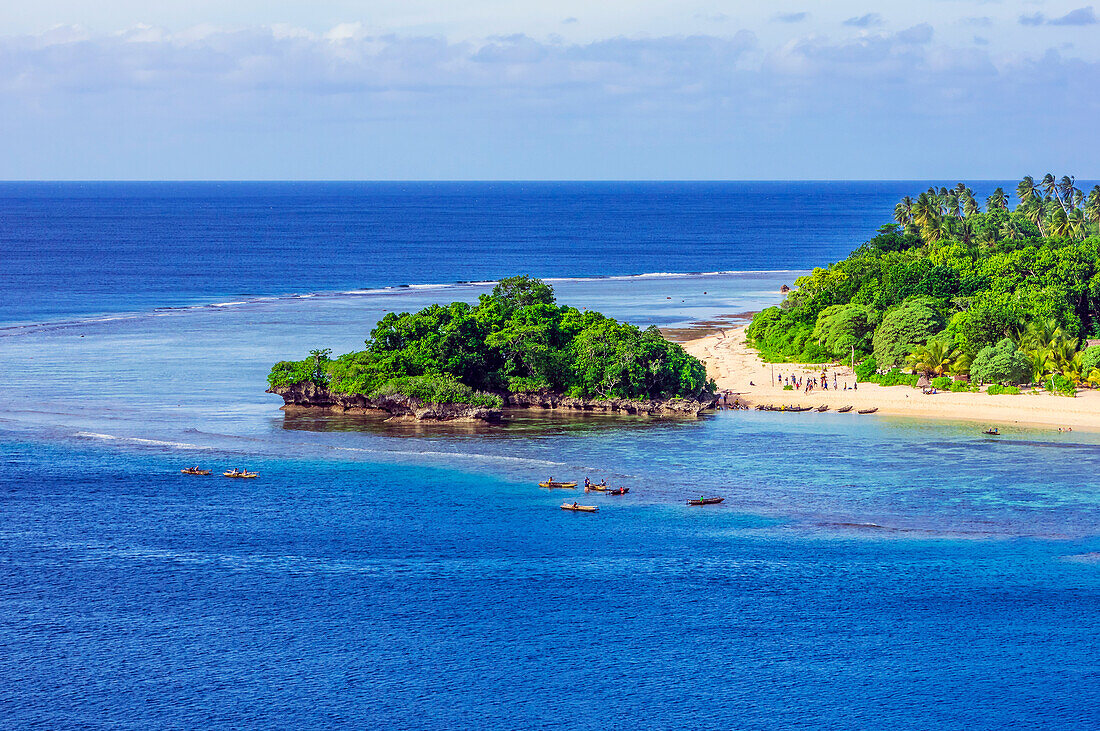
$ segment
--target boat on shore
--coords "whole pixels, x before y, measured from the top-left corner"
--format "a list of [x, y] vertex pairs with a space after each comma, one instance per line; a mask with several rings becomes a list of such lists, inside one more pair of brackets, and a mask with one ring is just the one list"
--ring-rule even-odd
[[245, 479], [253, 479], [258, 477], [258, 473], [254, 472], [242, 471], [234, 469], [223, 473], [224, 476], [228, 478]]
[[564, 510], [576, 512], [585, 512], [594, 513], [599, 511], [598, 506], [593, 506], [581, 505], [574, 503], [573, 504], [567, 503], [561, 504], [561, 509]]
[[995, 436], [999, 436], [999, 429], [995, 428], [990, 428], [983, 431], [983, 434]]
[[572, 489], [577, 487], [578, 482], [565, 482], [548, 481], [544, 482], [540, 482], [539, 487], [547, 489]]
[[713, 497], [711, 498], [707, 498], [691, 499], [687, 501], [687, 504], [691, 506], [697, 506], [719, 504], [723, 502], [725, 498], [719, 497]]
[[212, 470], [204, 470], [197, 467], [191, 467], [187, 468], [181, 469], [181, 474], [196, 475], [203, 475], [203, 476], [212, 474]]
[[816, 409], [816, 411], [820, 413], [823, 412], [828, 411], [830, 407], [826, 404], [823, 404]]
[[846, 413], [852, 410], [853, 407], [851, 405], [847, 405], [838, 409], [837, 408], [837, 413]]
[[859, 414], [870, 414], [874, 413], [878, 411], [878, 407], [872, 407], [874, 408], [861, 409], [856, 412]]

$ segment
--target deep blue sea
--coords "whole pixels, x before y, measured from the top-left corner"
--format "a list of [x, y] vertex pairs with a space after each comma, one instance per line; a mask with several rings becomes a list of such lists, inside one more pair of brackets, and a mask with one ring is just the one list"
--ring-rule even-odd
[[[929, 183], [407, 184], [0, 184], [0, 728], [549, 728], [1094, 729], [1100, 717], [1100, 434], [1002, 426], [1002, 439], [986, 440], [976, 424], [834, 414], [718, 413], [696, 420], [523, 416], [496, 427], [392, 424], [352, 417], [285, 415], [263, 384], [270, 363], [317, 348], [356, 349], [384, 312], [479, 296], [493, 278], [524, 272], [550, 278], [561, 302], [600, 310], [641, 325], [683, 326], [718, 318], [731, 323], [779, 300], [778, 288], [806, 270], [842, 257], [889, 220], [896, 198], [925, 189]], [[597, 515], [564, 513], [561, 495], [534, 486], [547, 476], [600, 478], [632, 488], [625, 497], [584, 496], [602, 507]], [[179, 468], [196, 463], [218, 470], [240, 465], [261, 472], [254, 482], [180, 475]], [[704, 492], [727, 498], [713, 509], [689, 509], [683, 501]]]

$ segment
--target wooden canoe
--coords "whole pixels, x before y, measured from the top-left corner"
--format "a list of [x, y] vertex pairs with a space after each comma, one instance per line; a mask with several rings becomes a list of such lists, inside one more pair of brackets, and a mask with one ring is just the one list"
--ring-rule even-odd
[[222, 474], [227, 478], [246, 479], [252, 479], [258, 477], [258, 473], [252, 472], [243, 472], [235, 473], [226, 471]]
[[878, 406], [873, 408], [865, 409], [861, 409], [856, 412], [859, 414], [871, 414], [877, 412]]
[[566, 503], [561, 505], [561, 509], [576, 512], [588, 512], [593, 513], [599, 510], [598, 506], [591, 506]]
[[853, 407], [850, 405], [848, 405], [841, 408], [837, 409], [837, 413], [846, 413], [852, 410]]
[[209, 475], [212, 473], [211, 470], [198, 470], [191, 468], [186, 468], [181, 470], [181, 474], [198, 475]]
[[623, 495], [629, 492], [630, 488], [626, 487], [621, 487], [607, 492], [608, 495]]
[[688, 505], [696, 506], [716, 504], [721, 504], [724, 500], [724, 498], [718, 497], [712, 498], [694, 499], [686, 501]]
[[571, 489], [577, 487], [578, 482], [558, 482], [540, 482], [539, 487], [550, 489], [561, 488], [566, 488]]
[[609, 490], [609, 486], [603, 485], [592, 484], [585, 488], [585, 492], [594, 491], [601, 492], [605, 492]]
[[828, 411], [830, 407], [826, 404], [827, 405], [822, 405], [817, 408], [816, 411], [819, 412], [823, 412]]

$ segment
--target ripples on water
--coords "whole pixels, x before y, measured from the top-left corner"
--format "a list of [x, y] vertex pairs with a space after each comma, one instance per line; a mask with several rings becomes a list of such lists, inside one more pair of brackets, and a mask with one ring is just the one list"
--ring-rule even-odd
[[[1001, 440], [983, 439], [978, 425], [836, 414], [720, 413], [696, 420], [522, 415], [502, 426], [385, 424], [365, 418], [284, 414], [262, 388], [270, 363], [321, 347], [356, 350], [380, 315], [441, 300], [477, 298], [486, 285], [335, 291], [433, 279], [399, 256], [376, 282], [361, 268], [342, 282], [304, 280], [293, 297], [273, 273], [292, 247], [252, 250], [240, 266], [241, 288], [194, 280], [194, 271], [152, 277], [128, 296], [110, 282], [136, 282], [140, 250], [129, 228], [116, 241], [119, 271], [91, 283], [101, 263], [75, 250], [69, 267], [87, 260], [89, 277], [45, 303], [11, 266], [0, 275], [6, 299], [0, 343], [0, 721], [4, 727], [197, 728], [638, 728], [1095, 728], [1100, 715], [1099, 436], [1003, 427]], [[766, 307], [792, 272], [557, 281], [560, 300], [645, 324], [672, 326]], [[819, 189], [813, 215], [788, 227], [793, 243], [779, 255], [757, 247], [718, 266], [674, 266], [657, 241], [676, 227], [656, 227], [639, 255], [641, 269], [787, 268], [807, 261], [802, 231], [833, 205]], [[631, 486], [625, 497], [539, 490], [534, 483], [550, 474]], [[520, 204], [506, 199], [496, 241], [511, 241], [497, 266], [524, 252]], [[590, 245], [580, 229], [546, 247], [540, 266], [576, 273], [576, 260], [551, 258]], [[180, 475], [180, 467], [197, 462], [216, 469], [245, 465], [262, 473], [255, 482]], [[286, 234], [301, 200], [265, 222], [249, 200], [237, 201], [259, 232]], [[11, 202], [29, 217], [3, 219], [0, 246], [28, 234], [42, 201]], [[48, 227], [35, 229], [45, 277], [66, 251]], [[622, 254], [615, 241], [591, 255], [603, 262], [588, 273], [622, 274]], [[208, 202], [182, 232], [195, 242], [222, 204]], [[837, 227], [882, 215], [849, 199]], [[722, 244], [718, 234], [677, 253], [696, 263]], [[351, 257], [364, 237], [350, 228], [327, 256]], [[598, 515], [565, 514], [561, 501], [579, 498], [602, 506]], [[722, 506], [689, 509], [683, 501], [700, 493], [725, 495]], [[636, 215], [619, 205], [602, 222], [628, 244], [631, 234], [608, 223]], [[180, 201], [135, 206], [168, 205], [162, 236], [187, 208]], [[841, 247], [836, 228], [812, 245]], [[325, 228], [328, 212], [294, 235]], [[484, 277], [472, 269], [447, 279]], [[184, 301], [162, 299], [177, 286]]]

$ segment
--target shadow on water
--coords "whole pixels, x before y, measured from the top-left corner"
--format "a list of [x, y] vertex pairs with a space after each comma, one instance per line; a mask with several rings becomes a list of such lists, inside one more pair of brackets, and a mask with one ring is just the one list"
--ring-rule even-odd
[[328, 432], [363, 432], [382, 436], [503, 438], [562, 435], [581, 435], [594, 432], [603, 433], [612, 430], [619, 432], [638, 432], [654, 429], [697, 425], [711, 416], [645, 416], [517, 409], [505, 411], [505, 419], [499, 422], [461, 421], [422, 421], [411, 419], [394, 419], [381, 415], [322, 412], [318, 413], [284, 413], [281, 428], [290, 431]]

